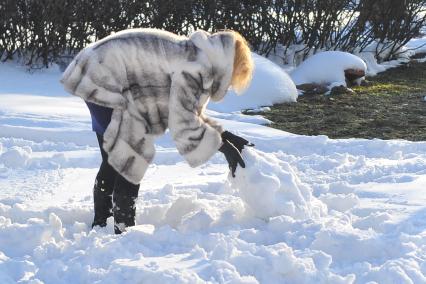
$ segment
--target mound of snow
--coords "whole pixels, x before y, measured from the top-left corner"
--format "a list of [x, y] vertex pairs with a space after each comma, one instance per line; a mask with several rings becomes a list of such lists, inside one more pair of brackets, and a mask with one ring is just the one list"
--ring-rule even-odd
[[2, 153], [0, 157], [0, 164], [4, 164], [5, 167], [12, 168], [21, 168], [25, 167], [30, 159], [31, 153], [32, 153], [32, 149], [30, 147], [26, 146], [22, 147], [15, 146], [11, 148]]
[[349, 53], [338, 51], [328, 51], [324, 52], [318, 53], [307, 59], [292, 71], [290, 75], [296, 85], [299, 85], [307, 83], [317, 83], [319, 84], [328, 83], [326, 84], [335, 83], [346, 86], [346, 83], [344, 71], [348, 69], [358, 69], [366, 71], [367, 67], [364, 61], [359, 57]]
[[238, 190], [238, 194], [247, 206], [249, 214], [259, 218], [266, 219], [275, 216], [286, 215], [298, 220], [309, 218], [317, 217], [326, 210], [326, 206], [320, 201], [313, 197], [311, 188], [301, 182], [293, 168], [289, 164], [278, 159], [274, 156], [252, 149], [245, 149], [242, 154], [246, 164], [246, 168], [237, 167], [236, 178], [228, 177], [233, 188]]
[[238, 111], [246, 109], [255, 109], [264, 106], [269, 106], [277, 103], [290, 102], [295, 102], [297, 98], [297, 90], [294, 83], [285, 71], [276, 64], [265, 58], [254, 53], [252, 53], [253, 59], [255, 64], [255, 68], [252, 81], [249, 87], [243, 94], [239, 95], [232, 91], [229, 92], [221, 102], [217, 103], [212, 102], [208, 106], [209, 109], [221, 112], [227, 112]]

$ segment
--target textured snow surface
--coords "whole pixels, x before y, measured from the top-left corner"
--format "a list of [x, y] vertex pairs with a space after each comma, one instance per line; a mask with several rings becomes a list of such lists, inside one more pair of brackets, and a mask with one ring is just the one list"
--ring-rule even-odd
[[349, 69], [358, 69], [366, 71], [367, 67], [364, 61], [357, 56], [346, 52], [336, 51], [326, 51], [315, 54], [304, 61], [291, 72], [291, 77], [296, 85], [308, 83], [328, 84], [333, 83], [337, 83], [346, 86], [344, 70]]
[[[219, 153], [203, 166], [193, 169], [188, 166], [176, 150], [168, 134], [156, 141], [157, 154], [142, 183], [137, 206], [137, 225], [120, 236], [113, 235], [112, 218], [106, 228], [91, 230], [90, 225], [93, 217], [92, 188], [100, 158], [94, 134], [90, 132], [90, 120], [84, 103], [66, 95], [57, 85], [60, 72], [51, 70], [29, 74], [9, 64], [2, 64], [0, 71], [0, 283], [261, 283], [426, 283], [426, 142], [389, 141], [356, 139], [332, 140], [324, 136], [299, 136], [258, 125], [264, 121], [259, 117], [247, 117], [237, 113], [208, 112], [229, 130], [245, 137], [257, 146], [243, 151], [247, 167], [237, 169], [236, 178], [230, 177], [225, 159]], [[37, 82], [47, 76], [45, 85], [37, 87]], [[34, 89], [28, 88], [30, 82], [35, 82]]]

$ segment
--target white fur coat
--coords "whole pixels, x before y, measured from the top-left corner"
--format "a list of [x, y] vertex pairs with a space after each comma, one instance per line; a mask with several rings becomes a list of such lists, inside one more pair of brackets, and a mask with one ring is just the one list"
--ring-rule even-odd
[[109, 156], [108, 162], [129, 181], [136, 184], [140, 182], [155, 154], [154, 138], [164, 133], [169, 128], [179, 152], [193, 168], [205, 162], [219, 149], [221, 142], [222, 127], [203, 115], [203, 111], [209, 99], [216, 101], [223, 99], [231, 80], [235, 47], [234, 37], [228, 32], [221, 32], [212, 35], [204, 31], [197, 31], [188, 38], [162, 31], [150, 29], [134, 29], [120, 32], [105, 38], [88, 46], [77, 55], [65, 71], [61, 80], [67, 91], [87, 101], [114, 109], [111, 122], [105, 131], [103, 147]]

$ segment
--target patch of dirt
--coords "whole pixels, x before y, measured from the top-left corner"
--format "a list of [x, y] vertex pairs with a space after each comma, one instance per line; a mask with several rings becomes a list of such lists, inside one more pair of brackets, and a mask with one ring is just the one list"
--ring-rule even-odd
[[336, 95], [307, 95], [299, 96], [297, 103], [285, 103], [272, 106], [270, 111], [261, 114], [274, 123], [269, 126], [293, 133], [307, 135], [326, 135], [332, 138], [357, 138], [404, 139], [414, 141], [426, 141], [426, 102], [424, 98], [426, 94], [426, 64], [412, 61], [399, 67], [388, 70], [374, 77], [367, 78], [370, 84], [353, 88], [355, 92]]

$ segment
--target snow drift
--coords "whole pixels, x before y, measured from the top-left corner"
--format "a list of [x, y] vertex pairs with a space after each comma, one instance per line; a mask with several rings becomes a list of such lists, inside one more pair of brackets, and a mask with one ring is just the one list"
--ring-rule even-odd
[[269, 106], [277, 103], [290, 102], [295, 102], [297, 99], [297, 90], [295, 84], [284, 70], [274, 63], [265, 58], [254, 53], [252, 53], [255, 65], [252, 83], [244, 93], [239, 95], [230, 90], [222, 101], [218, 103], [210, 102], [207, 109], [209, 109], [221, 112], [228, 112], [239, 111], [247, 109], [255, 109], [264, 106]]

